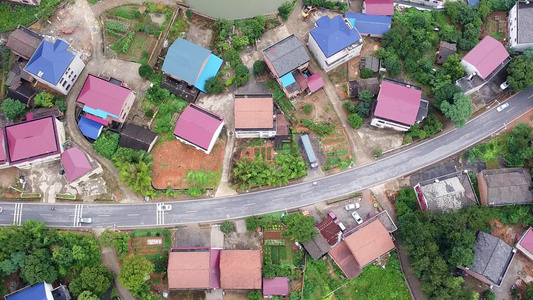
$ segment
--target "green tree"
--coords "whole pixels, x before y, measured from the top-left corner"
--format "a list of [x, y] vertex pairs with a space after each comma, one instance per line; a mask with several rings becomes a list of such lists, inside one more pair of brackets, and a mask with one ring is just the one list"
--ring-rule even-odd
[[465, 72], [463, 65], [461, 65], [461, 58], [459, 54], [455, 54], [448, 57], [447, 61], [443, 64], [443, 68], [447, 74], [451, 76], [451, 81], [455, 81], [459, 79], [464, 76]]
[[153, 74], [153, 70], [151, 66], [147, 64], [143, 64], [139, 67], [138, 71], [139, 75], [143, 78], [145, 79], [149, 79], [152, 75]]
[[443, 86], [437, 90], [436, 90], [433, 101], [433, 104], [440, 109], [441, 104], [445, 101], [450, 102], [448, 103], [453, 103], [453, 99], [455, 94], [460, 93], [462, 93], [462, 89], [457, 85], [449, 83], [449, 84]]
[[142, 256], [138, 255], [130, 255], [125, 258], [121, 268], [118, 278], [120, 285], [134, 293], [138, 293], [142, 291], [145, 287], [146, 283], [154, 269], [154, 265], [146, 258]]
[[89, 291], [84, 291], [79, 295], [77, 299], [80, 300], [99, 300], [100, 298], [96, 295], [92, 293]]
[[59, 268], [59, 273], [61, 276], [65, 276], [71, 272], [74, 266], [75, 261], [74, 260], [73, 254], [71, 249], [67, 247], [60, 247], [58, 248], [54, 248], [52, 251], [52, 260]]
[[389, 57], [384, 60], [383, 65], [387, 70], [391, 76], [395, 76], [400, 74], [402, 66], [400, 61], [397, 58], [393, 57]]
[[473, 48], [479, 41], [479, 35], [481, 34], [481, 30], [480, 27], [475, 25], [475, 24], [470, 23], [465, 25], [463, 33], [463, 37], [458, 41], [457, 46], [460, 49], [465, 50], [469, 50]]
[[24, 113], [26, 106], [22, 103], [20, 101], [9, 98], [8, 98], [6, 99], [5, 99], [1, 106], [1, 108], [4, 114], [8, 119], [12, 120], [18, 117]]
[[364, 79], [373, 77], [373, 71], [367, 68], [361, 68], [360, 70], [361, 74], [361, 78], [363, 78]]
[[352, 128], [357, 129], [363, 124], [363, 118], [358, 114], [352, 114], [348, 115], [348, 120]]
[[108, 270], [106, 266], [102, 265], [96, 266], [89, 266], [82, 269], [81, 273], [72, 279], [69, 285], [70, 292], [74, 295], [81, 295], [85, 291], [89, 291], [95, 295], [100, 297], [104, 295], [112, 284], [113, 278], [112, 273]]
[[[525, 296], [524, 300], [533, 300], [533, 284], [529, 284], [527, 287]], [[486, 299], [489, 300], [493, 300], [491, 299]]]
[[528, 124], [521, 122], [514, 128], [510, 136], [506, 139], [507, 145], [507, 150], [504, 156], [509, 167], [523, 167], [525, 162], [533, 157], [533, 149], [530, 145], [531, 142], [533, 142], [533, 135], [532, 128]]
[[442, 24], [444, 25], [440, 27], [439, 32], [439, 36], [441, 40], [449, 42], [457, 42], [462, 37], [462, 33], [459, 29], [454, 26], [450, 24]]
[[508, 11], [517, 3], [513, 0], [488, 0], [487, 2], [489, 7], [494, 11]]
[[233, 222], [229, 221], [225, 221], [221, 224], [220, 229], [223, 233], [229, 234], [235, 230]]
[[107, 229], [103, 231], [99, 238], [99, 241], [102, 247], [113, 247], [114, 243], [116, 239], [117, 233], [109, 229]]
[[260, 221], [259, 217], [255, 216], [250, 216], [245, 219], [247, 231], [256, 231], [259, 225], [260, 225]]
[[51, 264], [51, 259], [50, 254], [48, 250], [43, 248], [44, 249], [38, 249], [26, 257], [24, 266], [21, 270], [20, 276], [29, 284], [34, 284], [39, 282], [43, 282], [52, 283], [58, 278], [58, 272], [56, 268]]
[[205, 89], [208, 94], [218, 94], [222, 93], [225, 89], [225, 87], [224, 85], [217, 76], [213, 76], [208, 79], [205, 84]]
[[244, 36], [234, 36], [232, 40], [232, 44], [235, 50], [240, 51], [242, 51], [247, 44], [248, 46], [249, 42], [248, 37]]
[[250, 75], [248, 68], [244, 65], [243, 64], [239, 64], [235, 69], [235, 76], [233, 80], [234, 85], [237, 87], [243, 86], [244, 85], [248, 82]]
[[191, 17], [192, 19], [192, 15], [193, 15], [191, 10], [189, 9], [187, 9], [186, 12], [186, 17], [190, 19]]
[[263, 73], [265, 71], [266, 67], [266, 63], [262, 60], [258, 60], [254, 62], [253, 67], [253, 72], [255, 75], [259, 75]]
[[280, 16], [283, 20], [287, 21], [290, 14], [292, 10], [292, 3], [287, 1], [283, 3], [282, 4], [279, 8], [278, 6], [278, 11]]
[[34, 101], [35, 105], [43, 107], [52, 107], [54, 104], [54, 97], [52, 94], [45, 92], [41, 92], [35, 96]]
[[120, 136], [116, 133], [109, 131], [104, 131], [97, 139], [93, 144], [93, 149], [101, 155], [109, 159], [111, 159], [113, 155], [117, 150]]
[[533, 47], [530, 47], [526, 49], [523, 54], [525, 57], [531, 60], [533, 60]]
[[142, 150], [138, 151], [128, 148], [124, 148], [120, 147], [113, 156], [112, 160], [119, 173], [119, 180], [137, 192], [144, 196], [150, 195], [153, 191], [151, 173], [151, 168], [153, 164], [153, 158], [151, 154]]
[[529, 87], [533, 86], [533, 59], [530, 59], [524, 55], [520, 55], [514, 57], [511, 61], [507, 70], [508, 74], [507, 80], [511, 88], [514, 92], [518, 92], [523, 90]]
[[283, 237], [289, 237], [291, 240], [300, 242], [305, 243], [318, 234], [316, 230], [315, 231], [314, 218], [311, 216], [305, 216], [299, 212], [287, 215], [283, 219], [284, 224], [287, 226], [287, 231], [283, 233]]
[[359, 97], [360, 102], [357, 106], [356, 111], [359, 116], [361, 116], [361, 118], [365, 118], [369, 116], [370, 114], [371, 106], [373, 98], [373, 94], [370, 91], [366, 90], [361, 90], [363, 91], [359, 92], [358, 99]]
[[147, 91], [145, 95], [145, 96], [151, 103], [155, 105], [159, 105], [165, 100], [169, 99], [171, 95], [169, 91], [160, 87], [160, 83], [156, 82], [153, 82], [153, 84]]
[[313, 110], [313, 105], [311, 104], [306, 104], [305, 106], [304, 104], [303, 110], [306, 115], [310, 115]]
[[[262, 291], [255, 290], [250, 292], [249, 291], [248, 296], [247, 294], [248, 300], [261, 300], [263, 298], [261, 292]], [[286, 3], [288, 3], [287, 1]]]
[[443, 102], [440, 107], [445, 116], [451, 119], [454, 123], [457, 128], [462, 127], [468, 120], [471, 116], [473, 112], [473, 108], [472, 103], [470, 97], [462, 93], [456, 93], [453, 98], [453, 104], [451, 104], [447, 101]]

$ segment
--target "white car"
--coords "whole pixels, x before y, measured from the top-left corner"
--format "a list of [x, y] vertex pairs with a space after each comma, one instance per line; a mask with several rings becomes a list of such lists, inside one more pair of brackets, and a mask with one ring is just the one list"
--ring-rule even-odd
[[509, 83], [506, 81], [504, 82], [500, 85], [500, 89], [503, 90], [507, 89], [509, 87]]
[[160, 211], [170, 211], [172, 210], [172, 206], [167, 204], [165, 205], [160, 205], [159, 208]]
[[0, 207], [0, 213], [4, 210], [2, 209], [4, 208]]
[[352, 216], [357, 223], [358, 224], [364, 223], [363, 222], [363, 220], [362, 219], [357, 212], [353, 212], [352, 215]]
[[351, 204], [347, 204], [345, 207], [345, 208], [347, 211], [355, 209], [357, 209], [361, 206], [360, 205], [359, 203], [349, 203]]
[[505, 103], [497, 107], [497, 111], [500, 112], [507, 108], [509, 105], [509, 103]]
[[79, 223], [91, 224], [92, 223], [92, 219], [90, 218], [79, 218]]

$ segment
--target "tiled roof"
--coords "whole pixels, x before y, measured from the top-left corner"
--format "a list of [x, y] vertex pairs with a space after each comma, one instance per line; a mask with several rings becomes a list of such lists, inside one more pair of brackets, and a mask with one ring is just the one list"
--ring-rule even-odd
[[347, 277], [351, 280], [359, 276], [362, 272], [362, 267], [358, 263], [355, 258], [353, 254], [348, 247], [344, 240], [329, 251], [329, 254]]
[[316, 235], [318, 236], [313, 237], [310, 241], [303, 243], [303, 245], [305, 249], [314, 260], [318, 259], [330, 251], [331, 248], [325, 238], [320, 234]]
[[39, 46], [43, 38], [38, 34], [20, 25], [17, 29], [10, 34], [7, 41], [6, 46], [24, 58], [29, 59], [33, 54]]
[[136, 150], [140, 150], [149, 151], [149, 147], [158, 136], [156, 133], [146, 128], [130, 123], [125, 125], [120, 133], [120, 137], [119, 146], [129, 148]]
[[65, 72], [75, 56], [66, 49], [70, 46], [65, 42], [58, 39], [53, 43], [43, 40], [41, 44], [31, 58], [26, 66], [25, 70], [30, 73], [35, 77], [39, 77], [48, 82], [54, 85], [58, 83], [60, 79]]
[[65, 173], [68, 182], [72, 182], [92, 170], [92, 168], [85, 154], [77, 147], [73, 147], [63, 152], [61, 156], [61, 160]]
[[330, 57], [351, 45], [361, 40], [361, 36], [357, 30], [353, 28], [351, 29], [347, 26], [342, 17], [339, 15], [331, 19], [327, 16], [322, 17], [316, 21], [317, 28], [312, 29], [310, 33], [326, 57]]
[[43, 283], [39, 283], [29, 286], [23, 288], [10, 295], [6, 295], [6, 300], [30, 300], [28, 299], [37, 300], [45, 300], [49, 299], [47, 295], [50, 294], [47, 290], [49, 290], [44, 282]]
[[377, 105], [374, 114], [376, 116], [408, 125], [414, 125], [420, 107], [421, 97], [421, 90], [407, 85], [384, 80], [383, 79], [377, 101]]
[[278, 77], [281, 77], [309, 61], [309, 57], [303, 45], [298, 38], [293, 35], [288, 36], [288, 37], [269, 47], [263, 51], [264, 56], [271, 62], [275, 72]]
[[288, 278], [286, 277], [276, 277], [272, 279], [264, 278], [263, 279], [263, 295], [265, 296], [288, 295], [288, 291], [289, 287]]
[[127, 98], [133, 92], [128, 88], [114, 84], [102, 78], [93, 75], [89, 75], [86, 80], [78, 97], [77, 101], [95, 110], [100, 110], [106, 113], [106, 117], [99, 116], [104, 119], [109, 115], [113, 115], [115, 118], [119, 118], [123, 106]]
[[168, 284], [170, 289], [208, 289], [210, 286], [210, 253], [208, 248], [203, 248], [199, 249], [179, 249], [179, 251], [170, 251], [169, 256], [168, 267], [167, 271], [168, 277]]
[[509, 54], [505, 47], [502, 44], [502, 43], [490, 36], [486, 36], [471, 50], [462, 59], [467, 62], [476, 67], [479, 72], [479, 74], [482, 78], [486, 78], [501, 64], [509, 57]]
[[339, 235], [341, 231], [339, 227], [334, 222], [332, 218], [328, 216], [328, 217], [318, 224], [316, 227], [319, 231], [321, 234], [326, 240], [330, 246], [334, 246], [339, 240]]
[[524, 204], [533, 204], [533, 195], [530, 190], [530, 185], [531, 179], [529, 171], [524, 168], [504, 168], [500, 169], [492, 169], [484, 170], [480, 173], [481, 177], [480, 200], [483, 205], [495, 206]]
[[54, 117], [50, 116], [44, 118], [32, 120], [6, 126], [4, 130], [8, 158], [11, 164], [14, 164], [41, 158], [61, 153], [56, 125]]
[[395, 248], [394, 244], [387, 230], [379, 220], [375, 219], [375, 220], [345, 238], [345, 242], [355, 258], [359, 265], [363, 267]]
[[315, 73], [309, 77], [308, 80], [308, 87], [310, 91], [311, 92], [312, 92], [316, 91], [324, 86], [324, 82], [322, 78], [319, 73]]
[[220, 258], [220, 267], [221, 275], [220, 273], [221, 287], [224, 289], [261, 289], [261, 283], [262, 279], [261, 268], [262, 262], [261, 255], [261, 251], [257, 250], [222, 250]]
[[533, 229], [531, 226], [524, 234], [519, 243], [519, 245], [530, 253], [533, 254]]
[[273, 118], [274, 114], [273, 101], [272, 97], [255, 97], [251, 95], [247, 97], [236, 95], [235, 98], [235, 129], [268, 129], [273, 128]]
[[0, 130], [0, 164], [7, 162], [7, 155], [4, 146], [4, 130]]
[[393, 0], [365, 0], [365, 9], [364, 13], [366, 14], [373, 15], [383, 15], [390, 16], [394, 14], [394, 7]]
[[470, 270], [484, 276], [499, 286], [510, 262], [514, 254], [513, 252], [513, 248], [497, 237], [485, 232], [480, 231], [474, 245], [474, 251], [475, 257], [474, 261], [470, 267]]
[[207, 150], [212, 140], [217, 138], [215, 134], [219, 126], [224, 122], [222, 118], [204, 109], [192, 104], [190, 104], [181, 114], [178, 120], [174, 131], [174, 135], [202, 148]]
[[356, 28], [360, 34], [365, 35], [367, 34], [380, 36], [390, 31], [392, 20], [391, 16], [372, 15], [368, 14], [350, 13], [345, 13], [345, 16], [352, 25], [352, 26]]

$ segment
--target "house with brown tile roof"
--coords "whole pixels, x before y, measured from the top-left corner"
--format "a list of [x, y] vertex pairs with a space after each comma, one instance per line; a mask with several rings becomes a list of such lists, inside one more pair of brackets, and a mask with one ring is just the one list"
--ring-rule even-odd
[[169, 254], [168, 269], [167, 269], [169, 289], [210, 289], [210, 253], [209, 248], [191, 248], [189, 249], [172, 249]]
[[477, 174], [479, 192], [480, 194], [480, 204], [487, 206], [501, 206], [510, 205], [533, 204], [533, 195], [530, 191], [531, 176], [528, 169], [523, 168], [504, 168], [500, 169], [496, 169], [484, 170]]
[[262, 262], [260, 250], [222, 250], [220, 257], [220, 281], [222, 289], [261, 289], [262, 285], [262, 277], [261, 270]]
[[16, 54], [26, 60], [30, 59], [41, 43], [43, 37], [37, 33], [23, 26], [19, 25], [16, 30], [12, 32], [9, 36], [7, 41], [6, 46], [10, 49]]
[[234, 103], [235, 133], [237, 138], [272, 138], [276, 136], [276, 124], [274, 112], [274, 106], [273, 99], [271, 94], [236, 94]]
[[362, 273], [363, 267], [371, 263], [377, 259], [393, 250], [395, 246], [388, 231], [378, 218], [374, 218], [371, 222], [361, 224], [353, 231], [340, 243], [330, 250], [329, 254], [349, 279], [353, 279]]

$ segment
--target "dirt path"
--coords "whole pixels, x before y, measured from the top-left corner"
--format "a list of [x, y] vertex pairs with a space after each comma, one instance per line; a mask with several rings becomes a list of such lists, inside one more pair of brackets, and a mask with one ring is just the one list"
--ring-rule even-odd
[[119, 293], [121, 299], [126, 300], [136, 300], [127, 289], [121, 287], [117, 279], [120, 272], [120, 267], [118, 258], [113, 248], [105, 248], [101, 247], [100, 249], [102, 254], [102, 264], [108, 267], [108, 268], [114, 275], [115, 286], [116, 286]]

